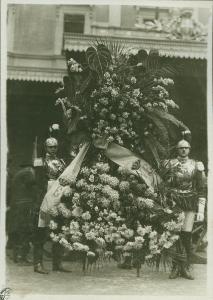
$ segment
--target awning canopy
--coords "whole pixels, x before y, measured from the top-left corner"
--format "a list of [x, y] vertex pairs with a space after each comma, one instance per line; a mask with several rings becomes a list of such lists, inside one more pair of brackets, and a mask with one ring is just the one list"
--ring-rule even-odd
[[189, 40], [177, 40], [157, 39], [143, 38], [119, 37], [91, 35], [68, 34], [64, 34], [64, 50], [75, 51], [84, 51], [90, 46], [91, 46], [93, 41], [98, 40], [109, 40], [123, 44], [126, 47], [132, 49], [144, 49], [150, 51], [151, 49], [155, 49], [159, 50], [159, 54], [162, 56], [175, 57], [197, 59], [205, 59], [207, 56], [207, 42], [193, 41]]
[[34, 81], [47, 82], [62, 82], [63, 76], [67, 74], [67, 70], [49, 69], [33, 68], [25, 67], [21, 68], [20, 66], [16, 67], [12, 67], [8, 67], [7, 79], [12, 80]]

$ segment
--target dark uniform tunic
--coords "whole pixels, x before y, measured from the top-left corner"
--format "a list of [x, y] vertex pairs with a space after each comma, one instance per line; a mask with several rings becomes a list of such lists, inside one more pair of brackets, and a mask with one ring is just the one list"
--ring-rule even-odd
[[37, 201], [36, 181], [36, 177], [34, 169], [29, 166], [20, 170], [16, 173], [12, 182], [11, 189], [11, 198], [10, 209], [8, 215], [8, 225], [9, 237], [12, 244], [15, 263], [19, 258], [26, 259], [28, 253], [30, 248], [29, 244], [32, 238], [33, 230], [33, 210], [34, 206]]
[[36, 186], [36, 178], [34, 169], [31, 167], [25, 167], [16, 173], [12, 183], [11, 191], [12, 197], [11, 195], [11, 200], [9, 229], [10, 233], [15, 232], [31, 232], [32, 228], [32, 208], [37, 199]]

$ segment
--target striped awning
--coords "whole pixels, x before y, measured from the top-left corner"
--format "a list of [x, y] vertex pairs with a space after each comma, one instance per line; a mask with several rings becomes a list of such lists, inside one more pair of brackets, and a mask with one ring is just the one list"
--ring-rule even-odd
[[158, 50], [161, 56], [175, 57], [197, 59], [205, 59], [207, 56], [207, 42], [202, 41], [182, 40], [155, 39], [141, 38], [119, 37], [91, 35], [64, 34], [64, 50], [75, 51], [84, 51], [91, 45], [93, 41], [102, 39], [103, 40], [109, 40], [123, 44], [126, 47], [132, 49], [145, 49], [149, 51], [152, 49]]
[[47, 69], [23, 67], [10, 67], [9, 65], [7, 73], [7, 79], [12, 80], [32, 81], [43, 82], [61, 82], [63, 78], [64, 75], [67, 75], [67, 70], [53, 69]]

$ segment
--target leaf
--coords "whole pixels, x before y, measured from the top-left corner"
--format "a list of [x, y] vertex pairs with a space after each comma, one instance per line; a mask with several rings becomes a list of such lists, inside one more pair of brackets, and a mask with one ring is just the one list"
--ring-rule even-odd
[[150, 152], [151, 152], [154, 159], [156, 163], [158, 168], [159, 168], [160, 164], [160, 158], [157, 150], [156, 143], [156, 142], [153, 136], [151, 136], [151, 134], [144, 139], [146, 149], [147, 147]]
[[187, 126], [182, 122], [177, 119], [176, 117], [169, 113], [159, 109], [154, 109], [152, 113], [158, 116], [163, 120], [166, 120], [170, 122], [176, 126], [178, 128], [184, 130], [189, 130]]
[[70, 120], [68, 120], [68, 123], [67, 128], [68, 126], [67, 133], [69, 134], [75, 131], [76, 131], [78, 122], [80, 118], [80, 112], [77, 112], [77, 110]]
[[177, 127], [173, 124], [172, 124], [167, 121], [167, 124], [166, 124], [168, 132], [170, 139], [175, 140], [176, 140], [178, 135], [177, 131]]
[[111, 56], [110, 52], [106, 46], [102, 44], [98, 44], [97, 46], [89, 47], [86, 51], [86, 57], [89, 68], [97, 73], [100, 79], [102, 79], [105, 71], [111, 61]]
[[167, 128], [160, 118], [155, 115], [154, 115], [151, 113], [147, 113], [147, 117], [155, 124], [155, 130], [158, 132], [159, 138], [162, 142], [163, 143], [167, 145], [168, 145], [169, 141], [169, 137]]
[[64, 87], [64, 93], [70, 103], [73, 103], [75, 99], [75, 96], [76, 90], [74, 78], [73, 78], [70, 76], [65, 76], [63, 77]]
[[161, 141], [156, 140], [155, 142], [157, 151], [158, 151], [160, 158], [161, 159], [166, 159], [164, 158], [168, 157], [169, 151], [169, 145], [164, 146], [159, 142]]
[[82, 83], [80, 87], [80, 93], [83, 94], [89, 89], [91, 89], [92, 82], [93, 83], [94, 83], [96, 76], [97, 75], [93, 73], [95, 72], [90, 71], [88, 76], [86, 78]]

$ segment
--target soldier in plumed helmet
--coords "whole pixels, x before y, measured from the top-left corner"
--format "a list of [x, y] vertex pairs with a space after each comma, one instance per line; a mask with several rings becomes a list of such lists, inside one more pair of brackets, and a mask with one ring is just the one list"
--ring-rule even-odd
[[[42, 167], [43, 175], [46, 179], [46, 186], [45, 191], [42, 195], [41, 200], [42, 200], [46, 192], [51, 188], [54, 183], [64, 170], [66, 166], [65, 162], [61, 159], [57, 157], [58, 145], [58, 141], [52, 137], [48, 137], [45, 142], [45, 148], [46, 152], [45, 157], [42, 162]], [[37, 221], [34, 240], [34, 271], [38, 273], [45, 274], [49, 273], [43, 268], [43, 247], [46, 240], [47, 227], [48, 225], [45, 221], [44, 224], [38, 224], [38, 218], [36, 219], [36, 223]], [[53, 271], [70, 272], [70, 271], [65, 269], [62, 265], [62, 260], [63, 250], [62, 246], [57, 243], [54, 243], [52, 249], [52, 255], [53, 263], [52, 267]], [[42, 178], [42, 174], [40, 171], [41, 176]]]
[[194, 278], [191, 272], [192, 244], [192, 231], [195, 220], [203, 222], [204, 218], [204, 212], [206, 200], [205, 192], [206, 182], [206, 178], [204, 170], [204, 166], [202, 162], [189, 158], [189, 154], [192, 147], [185, 137], [177, 143], [176, 149], [178, 154], [176, 158], [164, 161], [162, 169], [163, 171], [163, 177], [166, 183], [168, 190], [168, 197], [174, 203], [185, 213], [184, 223], [180, 235], [180, 240], [182, 245], [185, 250], [186, 260], [182, 261], [174, 260], [169, 279], [174, 279], [181, 276], [192, 281]]

